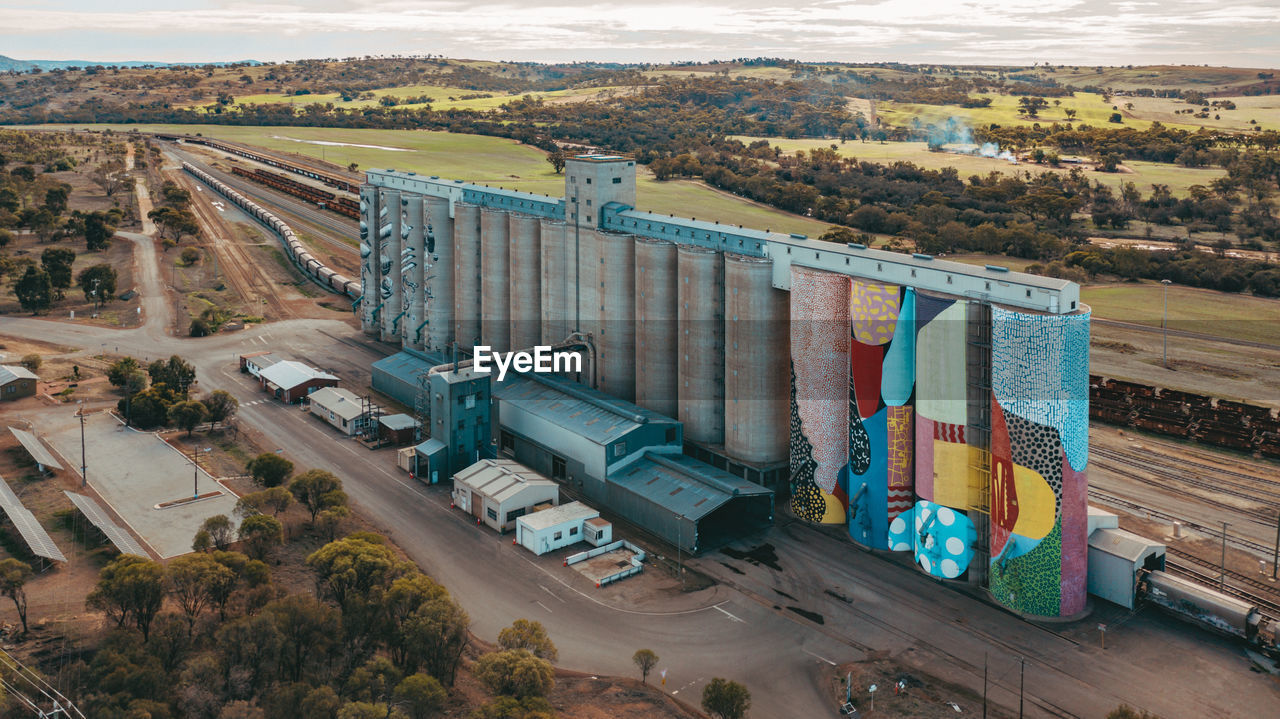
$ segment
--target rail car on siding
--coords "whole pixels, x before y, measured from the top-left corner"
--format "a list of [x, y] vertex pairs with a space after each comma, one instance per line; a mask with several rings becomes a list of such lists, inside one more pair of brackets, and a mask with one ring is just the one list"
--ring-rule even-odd
[[1264, 615], [1256, 604], [1228, 595], [1183, 577], [1157, 570], [1146, 573], [1141, 582], [1141, 589], [1146, 600], [1178, 616], [1215, 632], [1239, 638], [1254, 644], [1273, 655], [1277, 652], [1276, 641], [1280, 626]]
[[359, 183], [270, 156], [253, 152], [249, 150], [207, 138], [184, 136], [180, 137], [164, 135], [157, 138], [173, 140], [179, 139], [192, 144], [200, 144], [264, 164], [317, 180], [327, 185], [343, 191], [358, 194], [359, 190]]
[[289, 258], [306, 274], [331, 291], [357, 300], [361, 295], [360, 284], [326, 266], [306, 250], [293, 231], [283, 220], [193, 165], [183, 161], [183, 169], [229, 199], [248, 214], [272, 230], [279, 236]]

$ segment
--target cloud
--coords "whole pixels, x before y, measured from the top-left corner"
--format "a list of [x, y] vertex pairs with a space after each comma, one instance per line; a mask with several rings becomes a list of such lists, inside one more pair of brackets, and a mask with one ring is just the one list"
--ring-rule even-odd
[[42, 47], [42, 57], [86, 55], [80, 46], [54, 53], [59, 37], [94, 38], [88, 42], [117, 56], [124, 45], [136, 56], [140, 38], [181, 37], [187, 61], [208, 58], [227, 46], [263, 59], [278, 59], [283, 47], [320, 56], [380, 53], [442, 53], [456, 56], [564, 60], [604, 57], [644, 61], [771, 54], [806, 59], [1030, 63], [1037, 60], [1075, 64], [1163, 62], [1202, 63], [1246, 62], [1256, 66], [1280, 64], [1280, 13], [1253, 0], [764, 0], [698, 0], [675, 2], [561, 0], [517, 2], [510, 0], [321, 0], [305, 3], [204, 0], [185, 9], [155, 0], [125, 0], [110, 6], [79, 0], [34, 5], [11, 2], [0, 6], [0, 38], [10, 47]]

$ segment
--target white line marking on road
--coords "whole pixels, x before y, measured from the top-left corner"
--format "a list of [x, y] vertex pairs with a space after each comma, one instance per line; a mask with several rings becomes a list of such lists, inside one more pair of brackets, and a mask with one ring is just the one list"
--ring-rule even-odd
[[804, 653], [816, 658], [832, 666], [837, 666], [837, 663], [819, 655], [804, 649], [801, 649]]
[[567, 601], [557, 595], [550, 589], [544, 585], [539, 584], [539, 587], [555, 598], [563, 604]]
[[537, 600], [535, 600], [536, 605], [537, 604], [549, 613], [554, 613], [548, 607]]
[[733, 614], [725, 610], [719, 605], [714, 605], [713, 608], [719, 611], [728, 617], [733, 621], [740, 623], [746, 623], [745, 621], [737, 617]]

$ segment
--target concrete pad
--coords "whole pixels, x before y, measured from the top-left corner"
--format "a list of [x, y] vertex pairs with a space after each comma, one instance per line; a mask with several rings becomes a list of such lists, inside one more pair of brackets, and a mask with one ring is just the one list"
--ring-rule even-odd
[[590, 559], [569, 566], [594, 583], [631, 567], [631, 558], [636, 554], [624, 547], [606, 553]]
[[[193, 496], [193, 474], [191, 461], [153, 434], [126, 429], [107, 413], [98, 413], [85, 418], [85, 441], [89, 483], [101, 496], [162, 559], [190, 552], [193, 538], [205, 518], [224, 513], [238, 526], [238, 521], [233, 512], [237, 497], [218, 483], [205, 471], [199, 470], [199, 490], [201, 494], [217, 490], [221, 495], [164, 509], [155, 509], [156, 504]], [[80, 426], [73, 409], [43, 413], [36, 422], [40, 434], [71, 465], [78, 469], [80, 464]]]

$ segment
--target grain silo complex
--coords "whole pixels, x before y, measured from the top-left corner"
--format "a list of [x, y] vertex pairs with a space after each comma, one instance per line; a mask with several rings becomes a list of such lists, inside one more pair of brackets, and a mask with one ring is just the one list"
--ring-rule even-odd
[[[400, 345], [422, 368], [465, 360], [481, 344], [501, 353], [549, 346], [566, 348], [582, 358], [577, 371], [553, 377], [527, 373], [505, 390], [495, 385], [492, 453], [546, 463], [537, 470], [673, 542], [697, 550], [730, 538], [737, 518], [749, 529], [771, 519], [772, 505], [759, 502], [770, 491], [800, 519], [845, 527], [853, 540], [874, 550], [911, 553], [919, 569], [941, 579], [985, 586], [998, 601], [1029, 616], [1068, 617], [1085, 610], [1087, 540], [1088, 378], [1089, 313], [1072, 282], [980, 266], [638, 211], [633, 159], [614, 155], [583, 155], [566, 160], [564, 197], [558, 198], [391, 170], [370, 170], [361, 192], [362, 297], [356, 307], [366, 334]], [[685, 504], [655, 503], [644, 488], [657, 477]], [[589, 414], [601, 423], [584, 425], [576, 442], [568, 431]]]

